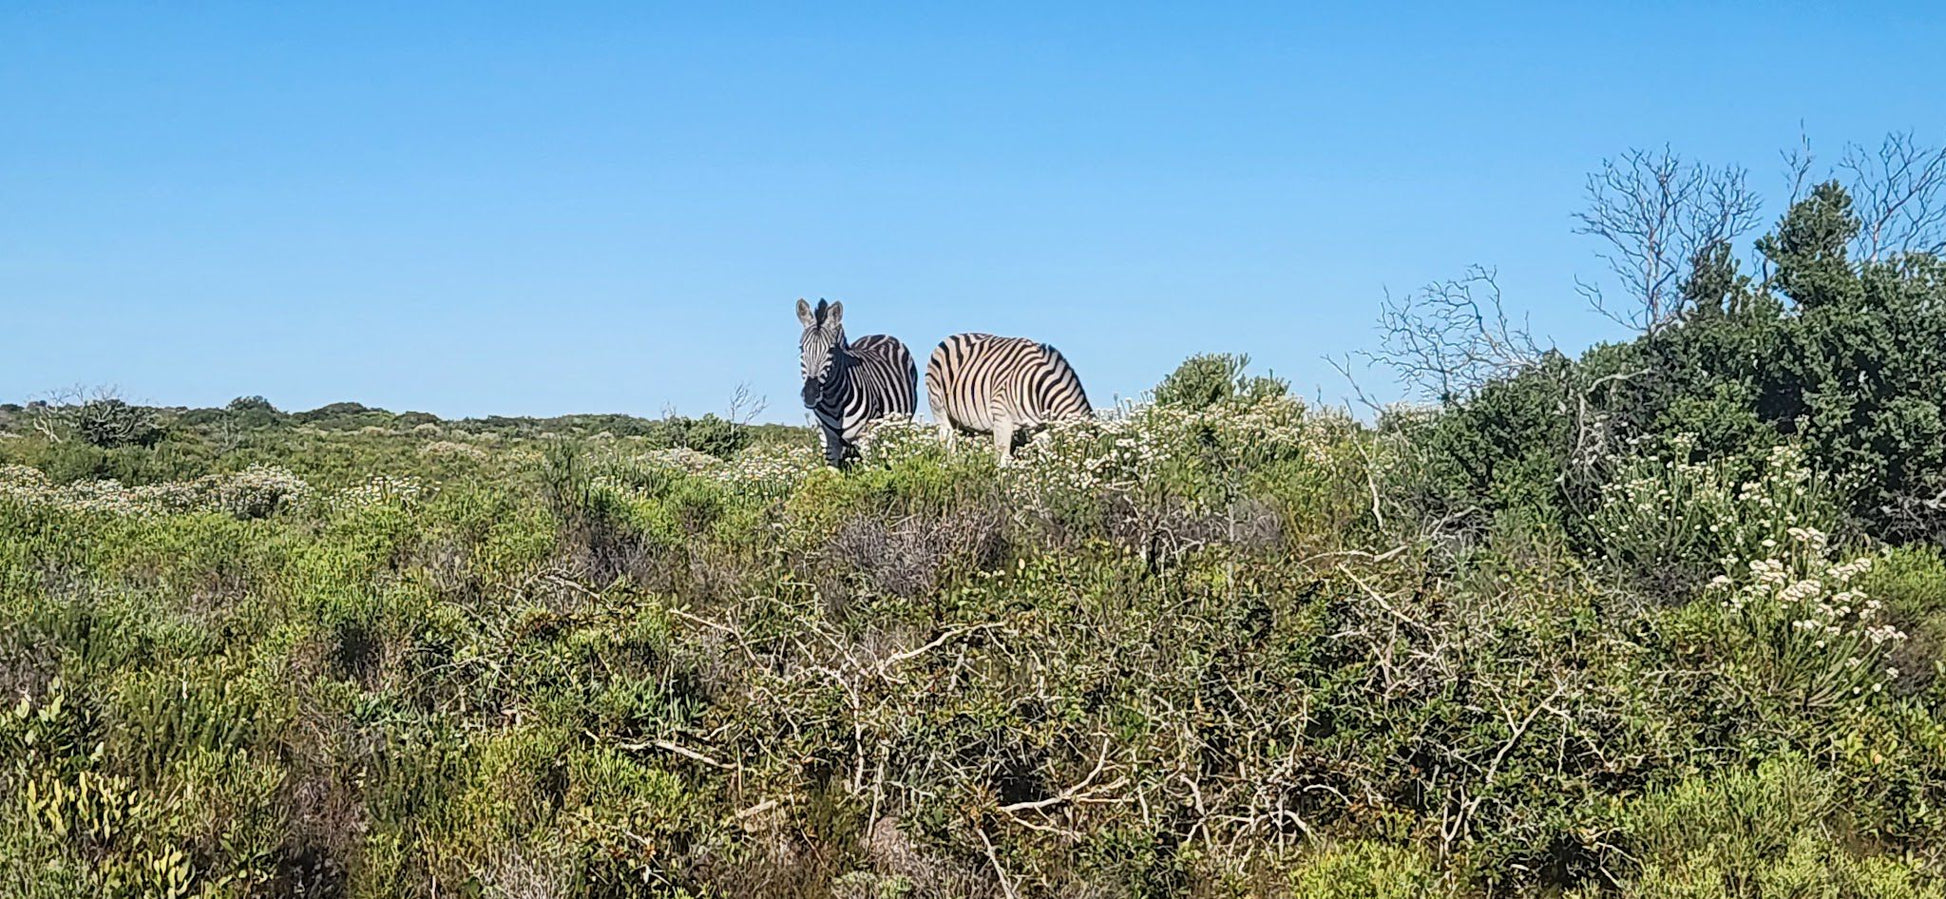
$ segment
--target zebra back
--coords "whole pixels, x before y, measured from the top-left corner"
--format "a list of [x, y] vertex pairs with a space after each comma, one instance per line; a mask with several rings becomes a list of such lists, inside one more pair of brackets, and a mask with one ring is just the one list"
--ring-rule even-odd
[[861, 337], [849, 343], [849, 352], [857, 361], [851, 372], [854, 390], [869, 395], [868, 405], [875, 406], [876, 418], [894, 415], [912, 416], [916, 413], [917, 373], [915, 362], [904, 343], [891, 335], [874, 334]]
[[1005, 415], [1015, 427], [1031, 427], [1058, 419], [1088, 416], [1093, 411], [1078, 376], [1057, 348], [1033, 340], [966, 332], [946, 338], [931, 354], [926, 376], [929, 403], [935, 419], [966, 431], [992, 432], [997, 415]]

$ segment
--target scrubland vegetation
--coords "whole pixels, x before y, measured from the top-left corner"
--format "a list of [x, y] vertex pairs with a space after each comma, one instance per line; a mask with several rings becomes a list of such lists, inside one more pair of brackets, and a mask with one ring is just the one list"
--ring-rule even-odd
[[1482, 306], [1481, 281], [1438, 286], [1389, 308], [1390, 348], [1438, 403], [1390, 409], [1368, 422], [1302, 402], [1234, 357], [1193, 357], [1143, 403], [1045, 432], [1004, 469], [976, 442], [948, 448], [924, 425], [885, 426], [850, 472], [823, 468], [808, 431], [610, 418], [450, 422], [347, 405], [291, 415], [251, 398], [214, 411], [75, 404], [9, 410], [0, 465], [0, 894], [14, 896], [771, 896], [1814, 897], [1943, 895], [1946, 853], [1946, 268], [1930, 252], [1858, 252], [1862, 216], [1837, 184], [1808, 189], [1759, 246], [1764, 269], [1750, 274], [1707, 243], [1632, 339], [1568, 356], [1523, 350]]

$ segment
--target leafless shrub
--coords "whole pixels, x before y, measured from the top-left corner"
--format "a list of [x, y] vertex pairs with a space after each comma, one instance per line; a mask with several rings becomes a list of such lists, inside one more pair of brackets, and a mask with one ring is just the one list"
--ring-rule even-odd
[[687, 878], [703, 889], [705, 895], [779, 897], [783, 899], [809, 899], [830, 896], [833, 884], [842, 872], [841, 862], [823, 847], [812, 844], [782, 830], [774, 828], [729, 845], [715, 844], [692, 848], [685, 867]]
[[754, 394], [748, 383], [740, 383], [734, 391], [725, 415], [726, 420], [736, 427], [744, 427], [754, 422], [767, 407], [767, 398]]
[[342, 895], [345, 889], [348, 862], [356, 856], [360, 837], [369, 827], [369, 811], [361, 794], [361, 786], [344, 774], [369, 764], [374, 753], [373, 740], [359, 733], [356, 724], [328, 706], [330, 701], [307, 695], [301, 699], [292, 722], [280, 743], [291, 775], [282, 782], [282, 801], [291, 819], [286, 841], [280, 852], [280, 893], [287, 895]]
[[1284, 540], [1283, 519], [1276, 509], [1261, 500], [1241, 498], [1222, 511], [1206, 511], [1180, 500], [1146, 501], [1124, 495], [1110, 497], [1106, 528], [1110, 539], [1136, 552], [1146, 562], [1152, 572], [1160, 572], [1190, 554], [1204, 548], [1221, 545], [1247, 552], [1257, 552], [1282, 547]]
[[1872, 262], [1909, 252], [1939, 254], [1946, 249], [1946, 155], [1946, 147], [1920, 147], [1911, 132], [1895, 132], [1888, 135], [1875, 151], [1853, 143], [1838, 163], [1838, 169], [1847, 175], [1846, 187], [1862, 224], [1853, 249], [1855, 257]]
[[666, 573], [658, 554], [641, 536], [605, 521], [575, 521], [568, 524], [563, 530], [567, 566], [573, 571], [575, 579], [604, 585], [625, 577], [643, 583], [658, 583], [668, 581], [669, 576], [657, 577], [658, 573]]
[[418, 572], [437, 595], [449, 601], [466, 602], [479, 598], [486, 589], [485, 581], [474, 565], [474, 555], [470, 544], [450, 535], [423, 541], [415, 547], [403, 570]]
[[23, 697], [40, 696], [59, 672], [59, 662], [53, 646], [45, 639], [33, 637], [18, 624], [0, 629], [0, 703], [12, 704]]
[[873, 877], [855, 879], [849, 886], [850, 892], [840, 891], [839, 895], [854, 895], [864, 899], [884, 895], [887, 887], [906, 890], [895, 894], [919, 899], [956, 899], [960, 897], [1001, 896], [1002, 892], [989, 871], [925, 851], [912, 842], [897, 817], [889, 816], [878, 820], [864, 839], [864, 847], [876, 873]]
[[1545, 352], [1533, 337], [1524, 319], [1516, 324], [1507, 313], [1495, 270], [1475, 265], [1459, 278], [1434, 283], [1395, 299], [1388, 291], [1380, 312], [1380, 350], [1362, 355], [1393, 370], [1411, 392], [1428, 401], [1447, 402], [1468, 397], [1494, 378], [1505, 376], [1537, 363]]
[[1621, 302], [1608, 299], [1596, 282], [1579, 281], [1579, 290], [1595, 311], [1639, 333], [1654, 334], [1678, 320], [1687, 309], [1680, 285], [1697, 253], [1716, 244], [1729, 244], [1755, 226], [1762, 201], [1746, 184], [1746, 171], [1737, 167], [1714, 168], [1681, 158], [1666, 147], [1659, 151], [1631, 149], [1617, 158], [1604, 160], [1600, 171], [1588, 176], [1586, 210], [1576, 214], [1576, 232], [1596, 237], [1606, 245], [1599, 254], [1626, 291]]
[[1926, 479], [1907, 490], [1891, 497], [1879, 508], [1886, 525], [1886, 537], [1901, 540], [1946, 544], [1946, 476]]
[[47, 392], [28, 404], [25, 415], [29, 428], [51, 443], [62, 443], [69, 439], [79, 439], [92, 445], [105, 448], [152, 442], [161, 434], [151, 411], [128, 403], [118, 388], [110, 386], [76, 386]]
[[912, 598], [931, 592], [949, 575], [990, 565], [1004, 552], [1003, 516], [992, 504], [969, 505], [936, 515], [914, 514], [888, 523], [873, 515], [860, 515], [848, 519], [836, 530], [826, 548], [824, 570], [828, 577], [838, 577], [849, 571], [858, 574], [869, 589], [882, 595]]

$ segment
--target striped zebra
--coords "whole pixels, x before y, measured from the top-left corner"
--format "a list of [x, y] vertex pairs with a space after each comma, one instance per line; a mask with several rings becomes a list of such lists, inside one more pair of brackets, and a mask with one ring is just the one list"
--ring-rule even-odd
[[926, 375], [929, 408], [944, 437], [950, 439], [954, 431], [991, 434], [1001, 461], [1006, 461], [1018, 437], [1027, 435], [1040, 426], [1059, 419], [1088, 416], [1093, 413], [1081, 382], [1062, 354], [1050, 345], [1023, 338], [1010, 338], [981, 333], [963, 333], [947, 338], [932, 352]]
[[842, 325], [843, 304], [820, 300], [815, 308], [799, 298], [796, 311], [804, 329], [801, 338], [801, 370], [804, 380], [802, 399], [817, 417], [827, 461], [835, 467], [843, 465], [873, 421], [898, 414], [910, 417], [916, 412], [916, 365], [904, 344], [890, 335], [869, 335], [848, 343]]

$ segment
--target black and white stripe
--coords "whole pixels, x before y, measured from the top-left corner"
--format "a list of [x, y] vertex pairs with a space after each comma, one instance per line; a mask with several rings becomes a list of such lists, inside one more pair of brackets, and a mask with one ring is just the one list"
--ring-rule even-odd
[[981, 333], [964, 333], [947, 338], [932, 353], [925, 377], [931, 413], [945, 435], [950, 436], [954, 430], [992, 435], [1002, 461], [1008, 457], [1017, 436], [1028, 434], [1037, 427], [1059, 419], [1089, 416], [1092, 410], [1080, 380], [1061, 353], [1052, 346], [1024, 338], [1010, 338]]
[[842, 325], [843, 304], [820, 301], [814, 309], [801, 298], [797, 304], [798, 317], [804, 328], [801, 340], [801, 369], [804, 379], [802, 399], [818, 420], [827, 460], [833, 466], [842, 465], [874, 422], [893, 415], [913, 416], [916, 411], [917, 368], [904, 343], [888, 335], [869, 335], [848, 343]]

